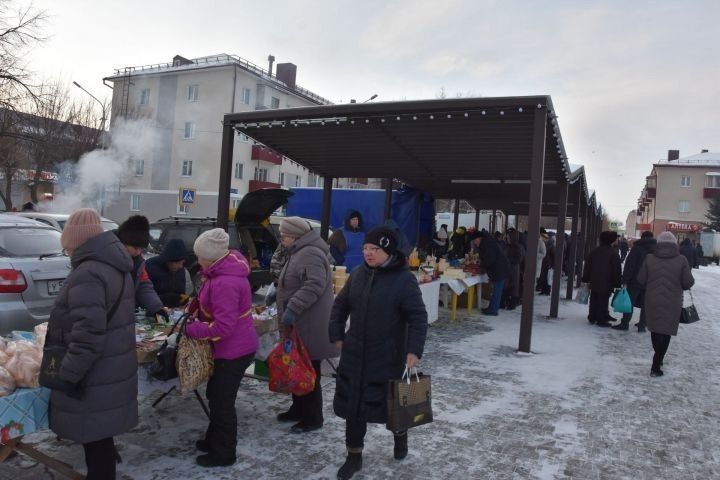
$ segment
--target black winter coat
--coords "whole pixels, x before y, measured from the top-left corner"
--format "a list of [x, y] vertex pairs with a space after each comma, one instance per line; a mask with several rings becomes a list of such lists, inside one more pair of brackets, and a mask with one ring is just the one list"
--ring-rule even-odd
[[182, 294], [191, 294], [191, 292], [186, 292], [186, 269], [182, 268], [176, 272], [171, 273], [166, 264], [167, 260], [161, 254], [146, 261], [146, 270], [149, 277], [158, 296], [165, 306], [173, 308], [180, 306]]
[[637, 276], [643, 263], [647, 255], [654, 252], [657, 244], [656, 238], [642, 238], [634, 242], [625, 261], [622, 277], [622, 283], [626, 285], [635, 307], [642, 308], [644, 301], [644, 288], [637, 280]]
[[[137, 362], [135, 349], [134, 288], [130, 273], [133, 263], [125, 247], [112, 232], [106, 232], [90, 239], [73, 252], [71, 262], [73, 270], [67, 278], [50, 315], [45, 345], [63, 345], [68, 349], [59, 370], [59, 378], [77, 386], [82, 396], [76, 399], [59, 390], [52, 390], [50, 405], [50, 427], [60, 437], [80, 443], [87, 443], [121, 434], [133, 428], [138, 423], [137, 378]], [[123, 281], [124, 291], [113, 317], [108, 319], [107, 314], [120, 297]]]
[[482, 240], [478, 249], [481, 265], [485, 270], [488, 276], [491, 281], [498, 281], [506, 279], [510, 274], [510, 263], [495, 239], [489, 232], [483, 232], [482, 236]]
[[590, 290], [600, 292], [610, 292], [621, 285], [621, 262], [616, 250], [612, 247], [608, 245], [600, 245], [590, 253], [585, 263], [582, 279], [583, 282], [590, 284]]
[[693, 268], [697, 265], [696, 250], [692, 243], [690, 239], [686, 239], [679, 245], [679, 253], [684, 256], [687, 260], [690, 267]]
[[[341, 418], [354, 419], [375, 423], [384, 423], [387, 419], [386, 392], [388, 380], [402, 377], [407, 353], [412, 353], [421, 358], [423, 351], [428, 327], [426, 310], [416, 278], [407, 268], [404, 258], [398, 258], [386, 267], [370, 268], [365, 262], [352, 272], [347, 282], [334, 301], [329, 328], [329, 337], [331, 342], [342, 340], [343, 344], [336, 382], [336, 390], [333, 404], [335, 413]], [[350, 319], [349, 329], [345, 332], [348, 315]]]

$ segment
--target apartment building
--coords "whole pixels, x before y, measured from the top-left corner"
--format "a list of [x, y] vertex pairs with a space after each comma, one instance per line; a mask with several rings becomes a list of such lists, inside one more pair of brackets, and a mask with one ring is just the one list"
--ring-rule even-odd
[[[168, 63], [117, 69], [113, 75], [104, 79], [113, 85], [111, 136], [119, 121], [144, 121], [153, 132], [153, 144], [142, 158], [133, 158], [127, 175], [108, 191], [112, 192], [105, 205], [105, 216], [121, 221], [132, 214], [145, 214], [151, 221], [171, 215], [216, 216], [223, 118], [224, 114], [257, 109], [271, 109], [330, 104], [328, 100], [296, 84], [297, 67], [291, 63], [279, 63], [273, 73], [274, 56], [268, 57], [269, 62], [267, 70], [234, 55], [222, 54], [192, 59], [176, 56]], [[242, 135], [235, 135], [234, 162], [230, 203], [234, 208], [246, 193], [261, 188], [322, 186], [321, 178], [290, 160]], [[179, 200], [183, 191], [193, 191], [192, 203], [184, 204]]]
[[678, 150], [669, 150], [667, 159], [655, 163], [643, 189], [638, 203], [636, 232], [651, 230], [656, 236], [663, 231], [671, 231], [681, 240], [685, 238], [697, 239], [697, 234], [704, 226], [710, 199], [720, 194], [720, 153], [703, 150], [698, 154], [681, 158]]

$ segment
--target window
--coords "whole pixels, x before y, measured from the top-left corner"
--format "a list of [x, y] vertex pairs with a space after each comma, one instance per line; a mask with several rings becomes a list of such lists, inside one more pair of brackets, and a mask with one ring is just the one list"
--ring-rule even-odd
[[720, 188], [720, 175], [709, 175], [705, 178], [707, 178], [707, 188]]
[[186, 139], [190, 139], [194, 138], [195, 130], [195, 123], [193, 122], [185, 122], [184, 129], [184, 138]]
[[144, 160], [137, 160], [134, 162], [135, 170], [135, 176], [143, 176], [144, 174]]
[[138, 194], [131, 194], [130, 199], [131, 206], [130, 209], [132, 211], [140, 211], [140, 195]]
[[181, 176], [185, 177], [189, 177], [193, 175], [192, 174], [193, 161], [189, 160], [184, 160], [182, 166]]
[[679, 201], [678, 206], [678, 212], [683, 213], [688, 213], [690, 210], [690, 202], [688, 201]]
[[242, 179], [243, 177], [243, 164], [238, 162], [239, 163], [235, 163], [234, 174], [234, 178], [237, 179]]
[[278, 109], [280, 106], [280, 99], [275, 97], [271, 97], [271, 108], [274, 109]]
[[189, 85], [187, 91], [187, 101], [190, 102], [194, 102], [198, 101], [198, 97], [199, 87], [198, 85]]
[[188, 205], [178, 204], [177, 209], [177, 214], [186, 215], [188, 212]]
[[302, 187], [302, 177], [299, 175], [297, 175], [295, 181], [295, 187]]
[[281, 186], [285, 186], [285, 174], [282, 172], [280, 172], [279, 177], [279, 182]]
[[241, 200], [235, 199], [234, 199], [232, 203], [232, 207], [233, 209], [237, 209], [239, 207]]
[[681, 187], [690, 187], [691, 185], [691, 183], [690, 176], [686, 176], [685, 175], [681, 176]]
[[150, 96], [150, 89], [142, 89], [141, 92], [140, 101], [140, 105], [147, 105], [149, 104]]
[[251, 90], [248, 88], [243, 87], [242, 92], [242, 103], [247, 104], [245, 105], [250, 105], [251, 94]]
[[254, 176], [254, 180], [259, 181], [266, 182], [267, 180], [268, 169], [260, 168], [255, 167], [255, 171]]

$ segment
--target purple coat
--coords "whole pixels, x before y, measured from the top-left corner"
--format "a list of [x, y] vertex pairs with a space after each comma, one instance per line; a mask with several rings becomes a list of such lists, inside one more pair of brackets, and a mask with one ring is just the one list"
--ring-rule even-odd
[[204, 280], [197, 298], [197, 316], [199, 320], [187, 324], [186, 331], [188, 336], [199, 339], [210, 339], [213, 343], [214, 359], [234, 359], [254, 353], [258, 350], [258, 339], [253, 323], [252, 314], [251, 289], [247, 278], [251, 270], [246, 259], [240, 252], [231, 250], [228, 254], [201, 271]]

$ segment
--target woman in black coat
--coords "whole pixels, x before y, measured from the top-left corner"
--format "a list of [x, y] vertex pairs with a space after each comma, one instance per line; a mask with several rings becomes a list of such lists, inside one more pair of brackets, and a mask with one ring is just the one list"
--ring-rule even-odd
[[619, 256], [612, 245], [617, 239], [617, 232], [605, 231], [600, 234], [600, 245], [590, 253], [585, 264], [582, 281], [590, 284], [591, 293], [588, 319], [590, 323], [602, 327], [610, 327], [610, 321], [616, 320], [608, 313], [608, 303], [613, 290], [620, 287], [621, 281], [621, 265]]
[[[333, 404], [335, 413], [346, 420], [346, 433], [347, 459], [338, 472], [338, 479], [349, 479], [362, 468], [362, 452], [367, 423], [385, 423], [387, 419], [386, 392], [388, 381], [401, 378], [405, 367], [414, 367], [422, 356], [427, 330], [427, 314], [415, 276], [409, 271], [404, 257], [398, 249], [398, 241], [393, 232], [386, 227], [377, 227], [365, 236], [363, 247], [364, 262], [353, 272], [334, 302], [329, 329], [330, 341], [335, 343], [342, 351], [337, 374], [336, 391]], [[394, 432], [394, 457], [402, 460], [407, 454], [407, 432]], [[345, 331], [349, 315], [350, 327]]]
[[[625, 261], [622, 276], [622, 284], [627, 287], [628, 292], [633, 302], [633, 306], [641, 309], [640, 317], [637, 326], [639, 334], [646, 331], [646, 319], [645, 311], [643, 307], [644, 301], [644, 289], [637, 281], [637, 276], [643, 263], [647, 255], [654, 252], [657, 243], [651, 231], [646, 231], [642, 233], [641, 238], [634, 243]], [[633, 313], [624, 313], [620, 324], [611, 327], [617, 330], [628, 330]]]

